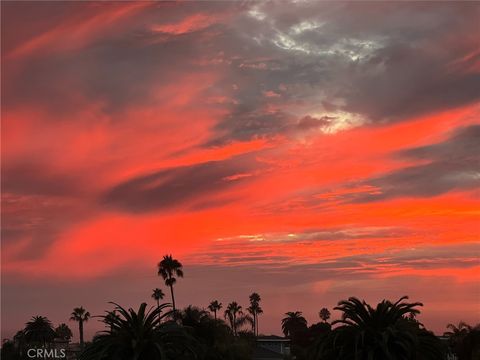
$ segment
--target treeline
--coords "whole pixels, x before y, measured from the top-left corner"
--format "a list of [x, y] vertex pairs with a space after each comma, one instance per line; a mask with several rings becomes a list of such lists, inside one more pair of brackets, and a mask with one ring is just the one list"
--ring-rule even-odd
[[[104, 325], [104, 330], [96, 334], [90, 343], [83, 344], [84, 325], [91, 317], [90, 313], [82, 307], [74, 308], [69, 320], [77, 322], [80, 342], [77, 357], [81, 360], [251, 360], [256, 346], [259, 333], [259, 317], [263, 312], [260, 295], [255, 292], [250, 295], [248, 306], [244, 308], [234, 300], [225, 306], [217, 300], [211, 301], [206, 310], [191, 305], [181, 310], [176, 309], [174, 289], [177, 279], [184, 276], [182, 263], [167, 254], [158, 265], [158, 275], [162, 277], [170, 292], [172, 303], [161, 303], [165, 296], [163, 290], [154, 288], [151, 294], [157, 305], [149, 308], [145, 302], [136, 309], [127, 309], [116, 303], [111, 303], [114, 308], [97, 317]], [[320, 321], [309, 326], [307, 321], [300, 311], [287, 312], [280, 325], [284, 334], [290, 341], [291, 354], [285, 355], [285, 359], [310, 360], [441, 360], [453, 355], [459, 360], [480, 360], [480, 326], [473, 327], [461, 322], [457, 327], [449, 323], [444, 341], [437, 337], [416, 319], [423, 304], [416, 302], [410, 304], [405, 296], [394, 302], [384, 300], [374, 307], [352, 296], [347, 300], [340, 301], [334, 309], [341, 312], [341, 318], [330, 323], [330, 311], [323, 307], [319, 312]], [[27, 351], [32, 348], [53, 349], [60, 342], [69, 342], [73, 333], [65, 323], [54, 328], [49, 320], [42, 316], [35, 316], [15, 336], [13, 340], [4, 342], [1, 350], [2, 360], [28, 359]], [[223, 308], [223, 320], [220, 315]]]
[[[291, 341], [291, 355], [285, 359], [308, 360], [345, 360], [350, 359], [371, 360], [409, 360], [413, 359], [430, 360], [447, 359], [447, 354], [456, 355], [459, 360], [478, 360], [480, 353], [480, 328], [461, 323], [457, 327], [449, 323], [445, 341], [442, 341], [422, 325], [416, 318], [419, 313], [420, 303], [408, 303], [404, 297], [395, 303], [384, 300], [374, 307], [355, 298], [341, 301], [335, 309], [342, 312], [342, 319], [328, 323], [330, 312], [325, 308], [319, 312], [321, 321], [310, 326], [299, 311], [286, 313], [281, 323], [282, 331]], [[256, 345], [256, 333], [250, 322], [236, 327], [230, 321], [216, 318], [217, 307], [209, 307], [210, 312], [191, 305], [175, 312], [170, 304], [161, 304], [149, 308], [145, 302], [136, 309], [126, 309], [112, 302], [114, 308], [98, 318], [106, 326], [78, 354], [79, 360], [106, 360], [110, 359], [129, 360], [251, 360]], [[26, 350], [32, 348], [55, 348], [54, 337], [69, 341], [72, 331], [63, 323], [55, 329], [46, 317], [36, 316], [15, 336], [14, 341], [5, 342], [2, 347], [2, 360], [27, 359]]]

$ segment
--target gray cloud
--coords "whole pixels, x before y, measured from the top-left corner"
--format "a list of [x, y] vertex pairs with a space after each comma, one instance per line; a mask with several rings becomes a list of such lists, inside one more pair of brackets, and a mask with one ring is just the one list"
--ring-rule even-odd
[[[155, 97], [153, 88], [175, 84], [180, 76], [213, 70], [222, 75], [198, 96], [198, 100], [206, 104], [212, 98], [221, 96], [227, 98], [225, 103], [213, 105], [225, 108], [228, 113], [214, 128], [215, 132], [207, 146], [225, 142], [294, 133], [295, 124], [308, 115], [315, 118], [332, 117], [339, 111], [362, 116], [367, 123], [381, 123], [404, 120], [417, 115], [475, 102], [480, 97], [479, 74], [467, 69], [479, 58], [474, 53], [478, 19], [480, 8], [477, 3], [446, 3], [438, 4], [400, 3], [386, 4], [303, 2], [293, 2], [288, 5], [272, 3], [204, 3], [186, 3], [173, 6], [166, 3], [155, 5], [117, 23], [82, 48], [66, 52], [40, 53], [21, 63], [6, 63], [4, 82], [10, 91], [4, 93], [4, 108], [23, 106], [29, 103], [48, 108], [65, 119], [84, 108], [85, 99], [101, 102], [105, 112], [117, 119], [120, 111], [131, 106], [159, 106], [162, 100]], [[184, 34], [170, 34], [152, 31], [152, 26], [177, 23], [199, 12], [214, 18], [211, 24]], [[76, 4], [71, 6], [49, 6], [55, 14], [73, 13], [89, 16], [91, 7]], [[26, 21], [23, 7], [8, 6], [12, 20], [5, 24], [13, 26]], [[6, 49], [13, 48], [26, 38], [25, 34], [6, 38]], [[33, 28], [41, 32], [49, 27], [43, 22], [35, 19]], [[61, 21], [61, 16], [54, 16], [51, 26]], [[66, 89], [77, 89], [74, 94]]]
[[480, 187], [480, 138], [480, 125], [473, 125], [460, 130], [447, 140], [441, 143], [405, 150], [398, 155], [419, 160], [428, 161], [428, 163], [404, 168], [364, 182], [364, 184], [379, 188], [376, 192], [367, 194], [363, 193], [355, 197], [354, 201], [360, 202], [376, 200], [400, 196], [430, 197], [458, 189], [472, 189]]
[[245, 159], [249, 156], [243, 156], [223, 161], [213, 161], [194, 165], [161, 170], [152, 174], [136, 177], [114, 187], [104, 194], [101, 202], [106, 206], [129, 212], [145, 212], [164, 209], [189, 204], [192, 209], [200, 209], [211, 206], [217, 206], [222, 203], [222, 199], [215, 200], [214, 196], [219, 194], [224, 190], [235, 185], [238, 181], [245, 181], [244, 178], [235, 179], [236, 175], [243, 174], [253, 166], [253, 159], [250, 163]]
[[32, 195], [72, 196], [82, 191], [82, 188], [79, 179], [71, 175], [59, 172], [52, 169], [47, 164], [33, 163], [12, 163], [2, 164], [2, 191], [9, 193]]
[[[466, 70], [478, 60], [478, 54], [471, 55], [476, 48], [472, 34], [478, 31], [476, 20], [480, 12], [479, 4], [394, 4], [316, 3], [300, 2], [285, 6], [273, 3], [257, 4], [234, 23], [234, 29], [244, 35], [233, 32], [229, 35], [232, 44], [242, 44], [247, 53], [222, 43], [223, 56], [232, 58], [228, 80], [239, 85], [239, 90], [230, 93], [236, 105], [216, 128], [221, 131], [229, 129], [231, 138], [239, 138], [274, 135], [285, 131], [293, 120], [311, 114], [333, 116], [337, 111], [362, 116], [364, 123], [375, 124], [404, 120], [427, 113], [473, 103], [480, 98], [479, 73]], [[268, 98], [263, 95], [270, 92], [276, 96]], [[266, 114], [257, 110], [266, 108], [270, 111]], [[465, 38], [460, 44], [454, 39]], [[290, 112], [286, 112], [287, 104]]]
[[455, 132], [450, 138], [443, 142], [435, 144], [413, 148], [400, 152], [399, 156], [403, 157], [407, 157], [419, 160], [447, 161], [458, 162], [468, 162], [474, 160], [478, 160], [480, 147], [480, 125], [473, 125], [456, 130]]
[[[177, 83], [179, 77], [201, 70], [194, 62], [206, 47], [212, 27], [219, 26], [214, 24], [190, 33], [176, 35], [153, 31], [153, 26], [174, 24], [188, 17], [199, 13], [214, 17], [236, 9], [239, 5], [209, 2], [202, 4], [180, 4], [176, 6], [166, 3], [154, 4], [119, 21], [113, 22], [102, 32], [95, 33], [86, 44], [75, 44], [75, 37], [71, 42], [76, 46], [66, 51], [59, 49], [41, 49], [18, 61], [5, 61], [5, 76], [2, 83], [9, 89], [4, 94], [3, 109], [24, 107], [27, 103], [57, 114], [53, 119], [62, 118], [66, 120], [72, 115], [78, 113], [91, 101], [102, 104], [102, 110], [118, 121], [120, 112], [133, 106], [160, 106], [159, 101], [152, 89]], [[64, 24], [71, 20], [81, 25], [93, 16], [109, 10], [114, 11], [126, 4], [102, 4], [94, 6], [88, 3], [52, 4], [25, 7], [20, 4], [10, 4], [6, 9], [9, 15], [5, 25], [7, 38], [1, 50], [11, 50], [39, 34], [53, 30], [61, 31]], [[55, 14], [46, 23], [37, 18], [37, 10]], [[21, 23], [28, 24], [24, 36], [15, 36]], [[59, 45], [64, 46], [70, 39], [64, 32]], [[65, 14], [64, 20], [60, 14]]]

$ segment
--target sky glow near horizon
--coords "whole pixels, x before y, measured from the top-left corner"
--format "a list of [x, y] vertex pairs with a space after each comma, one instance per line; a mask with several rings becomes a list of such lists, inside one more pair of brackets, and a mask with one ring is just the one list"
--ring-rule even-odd
[[[101, 314], [111, 300], [136, 308], [141, 301], [151, 302], [151, 288], [164, 287], [155, 266], [164, 254], [172, 254], [184, 264], [185, 276], [176, 286], [178, 304], [205, 307], [215, 298], [226, 304], [234, 300], [246, 307], [250, 292], [260, 292], [264, 313], [260, 318], [260, 332], [279, 334], [282, 315], [288, 311], [303, 311], [310, 324], [319, 321], [318, 311], [352, 295], [374, 302], [406, 295], [425, 304], [420, 320], [440, 334], [448, 322], [480, 322], [480, 289], [479, 280], [480, 90], [479, 3], [338, 3], [295, 1], [286, 6], [279, 2], [191, 2], [169, 3], [130, 2], [94, 3], [80, 2], [2, 3], [2, 337], [10, 336], [34, 315], [48, 316], [55, 324], [67, 321], [73, 307], [82, 305], [94, 314]], [[87, 338], [100, 328], [94, 319], [86, 326]]]

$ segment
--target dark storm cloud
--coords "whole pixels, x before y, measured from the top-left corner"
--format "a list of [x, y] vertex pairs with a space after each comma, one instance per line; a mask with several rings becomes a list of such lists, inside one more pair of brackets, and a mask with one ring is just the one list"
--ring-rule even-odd
[[211, 197], [234, 185], [243, 179], [235, 179], [236, 175], [243, 174], [251, 168], [252, 164], [248, 165], [238, 158], [222, 161], [214, 161], [193, 165], [162, 170], [149, 175], [136, 177], [114, 187], [103, 196], [102, 202], [107, 206], [128, 212], [137, 213], [159, 210], [189, 204], [195, 209], [218, 205], [218, 201], [214, 201]]
[[480, 125], [473, 125], [460, 130], [446, 141], [436, 144], [414, 148], [402, 152], [398, 155], [428, 162], [429, 163], [404, 168], [364, 182], [364, 184], [378, 188], [378, 192], [359, 195], [354, 201], [358, 202], [371, 201], [401, 196], [427, 197], [441, 194], [457, 189], [472, 189], [480, 187]]

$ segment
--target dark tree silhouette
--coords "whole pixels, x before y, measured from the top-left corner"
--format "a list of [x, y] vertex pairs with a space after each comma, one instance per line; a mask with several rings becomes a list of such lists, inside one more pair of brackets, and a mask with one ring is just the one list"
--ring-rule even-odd
[[[163, 291], [161, 289], [157, 288], [154, 288], [151, 296], [157, 303], [157, 308], [161, 307], [160, 306], [160, 300], [162, 300], [163, 299], [165, 295]], [[160, 317], [161, 312], [160, 310], [159, 315]]]
[[261, 298], [259, 294], [254, 292], [250, 295], [249, 299], [250, 301], [250, 305], [247, 309], [248, 312], [252, 315], [253, 321], [253, 332], [255, 336], [258, 336], [258, 315], [263, 313], [263, 309], [260, 306], [260, 304]]
[[26, 323], [25, 329], [23, 330], [25, 341], [28, 343], [38, 343], [45, 344], [50, 343], [54, 340], [55, 336], [55, 332], [53, 328], [52, 324], [48, 318], [41, 316], [34, 316], [30, 321]]
[[170, 287], [173, 309], [173, 316], [175, 316], [176, 308], [175, 300], [174, 295], [173, 286], [176, 282], [176, 277], [183, 277], [184, 275], [182, 268], [182, 264], [177, 260], [173, 259], [172, 255], [165, 255], [162, 260], [158, 264], [158, 274], [165, 280], [165, 284]]
[[84, 322], [87, 322], [91, 316], [89, 312], [87, 311], [82, 307], [76, 307], [78, 308], [74, 308], [73, 312], [71, 314], [70, 320], [78, 322], [79, 326], [79, 330], [80, 346], [83, 347], [84, 343]]
[[[237, 330], [238, 336], [234, 338], [233, 331], [223, 320], [219, 319], [215, 320], [209, 313], [202, 309], [191, 305], [178, 312], [177, 320], [191, 332], [201, 343], [205, 351], [203, 360], [243, 360], [252, 358], [253, 349], [255, 345], [254, 339], [250, 335]], [[237, 327], [241, 325], [243, 317], [239, 316], [236, 320]]]
[[[235, 325], [237, 333], [237, 335], [246, 336], [246, 337], [253, 336], [254, 338], [254, 331], [253, 333], [254, 326], [254, 322], [253, 317], [249, 315], [242, 312], [241, 312], [237, 315]], [[250, 331], [240, 330], [244, 326], [248, 326], [252, 330]]]
[[468, 360], [480, 358], [480, 324], [474, 327], [469, 325], [464, 322], [460, 322], [458, 325], [450, 324], [447, 325], [448, 331], [443, 334], [449, 338], [449, 344], [460, 360]]
[[189, 305], [180, 312], [179, 316], [182, 321], [182, 324], [186, 326], [195, 327], [199, 324], [204, 320], [208, 319], [208, 314], [206, 311], [199, 308], [195, 306]]
[[345, 301], [340, 301], [335, 310], [343, 311], [342, 320], [333, 321], [332, 325], [337, 324], [341, 325], [329, 333], [329, 338], [316, 344], [314, 354], [309, 358], [314, 359], [331, 360], [364, 359], [381, 360], [385, 359], [398, 360], [420, 359], [425, 360], [435, 360], [442, 359], [444, 354], [440, 341], [431, 333], [425, 330], [419, 322], [411, 319], [410, 314], [416, 315], [420, 312], [417, 308], [423, 304], [419, 303], [407, 303], [403, 301], [409, 298], [404, 296], [394, 303], [383, 299], [374, 309], [364, 301], [352, 297]]
[[73, 334], [70, 328], [65, 324], [63, 323], [61, 324], [55, 328], [55, 337], [63, 340], [70, 341], [70, 340], [73, 336]]
[[218, 300], [211, 301], [208, 307], [209, 310], [214, 313], [214, 319], [217, 320], [217, 311], [219, 311], [222, 307], [222, 303], [218, 302]]
[[23, 358], [18, 348], [16, 348], [15, 343], [12, 341], [8, 340], [4, 340], [1, 345], [0, 355], [0, 359], [7, 360], [19, 360]]
[[293, 312], [289, 312], [285, 313], [286, 317], [282, 319], [281, 324], [284, 335], [291, 338], [295, 333], [303, 330], [307, 328], [307, 320], [302, 316], [302, 312], [297, 311]]
[[448, 331], [444, 332], [444, 336], [446, 336], [450, 338], [451, 339], [457, 339], [465, 337], [472, 329], [472, 327], [464, 322], [459, 322], [458, 326], [450, 323], [447, 326]]
[[23, 354], [23, 351], [25, 347], [26, 343], [25, 331], [24, 330], [20, 330], [15, 334], [13, 338], [13, 342], [16, 348], [19, 349], [20, 356], [24, 355]]
[[238, 318], [242, 316], [243, 316], [242, 308], [236, 301], [229, 303], [224, 313], [225, 318], [228, 320], [235, 337], [237, 334]]
[[119, 317], [115, 310], [111, 311], [107, 311], [105, 316], [103, 318], [105, 323], [108, 324], [113, 324]]
[[322, 308], [319, 313], [319, 318], [325, 322], [327, 322], [331, 315], [330, 311], [326, 308]]
[[117, 304], [113, 303], [118, 316], [114, 317], [103, 316], [103, 322], [110, 328], [98, 334], [80, 355], [79, 360], [102, 360], [106, 359], [129, 360], [141, 360], [145, 359], [152, 360], [197, 359], [198, 343], [187, 333], [183, 327], [171, 321], [160, 321], [165, 317], [170, 316], [172, 312], [165, 312], [159, 315], [161, 311], [169, 307], [169, 304], [162, 304], [158, 307], [147, 310], [147, 303], [142, 303], [137, 312], [132, 309], [127, 310]]

